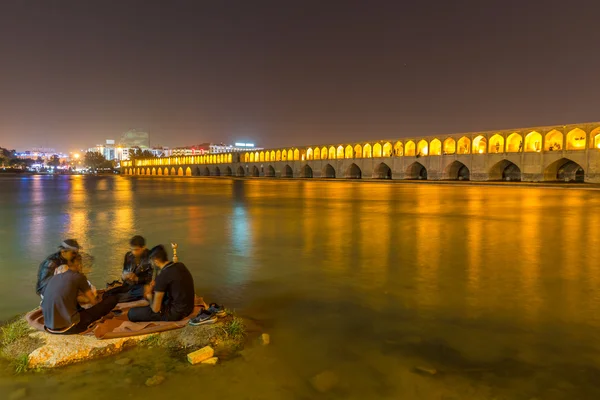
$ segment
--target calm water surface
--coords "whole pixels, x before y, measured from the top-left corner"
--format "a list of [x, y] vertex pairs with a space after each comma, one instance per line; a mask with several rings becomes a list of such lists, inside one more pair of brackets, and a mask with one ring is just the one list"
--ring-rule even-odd
[[[178, 242], [180, 258], [194, 274], [197, 292], [257, 320], [273, 338], [269, 347], [251, 347], [244, 355], [213, 368], [189, 367], [181, 357], [146, 349], [132, 351], [133, 366], [117, 366], [111, 358], [49, 372], [14, 377], [5, 364], [0, 375], [0, 399], [17, 388], [26, 387], [30, 399], [114, 399], [118, 397], [155, 399], [207, 396], [211, 398], [280, 399], [346, 398], [353, 399], [592, 399], [600, 397], [600, 238], [600, 192], [595, 190], [549, 188], [283, 180], [179, 179], [134, 179], [122, 177], [33, 177], [0, 177], [0, 321], [37, 306], [34, 288], [38, 263], [54, 250], [63, 238], [75, 237], [96, 260], [88, 278], [99, 287], [119, 277], [122, 258], [132, 234], [143, 234], [151, 244]], [[339, 384], [328, 394], [319, 394], [309, 385], [310, 377], [329, 369], [339, 376]], [[157, 388], [145, 388], [144, 380], [159, 371], [167, 371], [167, 381]], [[411, 371], [416, 365], [440, 370], [436, 376], [423, 376]]]

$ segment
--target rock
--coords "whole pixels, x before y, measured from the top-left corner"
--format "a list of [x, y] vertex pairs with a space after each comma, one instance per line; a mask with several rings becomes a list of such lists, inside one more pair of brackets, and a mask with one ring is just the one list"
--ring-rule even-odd
[[263, 333], [260, 338], [262, 345], [266, 345], [265, 346], [270, 344], [270, 335], [266, 333]]
[[162, 375], [155, 375], [152, 377], [147, 379], [145, 383], [147, 387], [148, 386], [151, 387], [151, 386], [155, 386], [160, 385], [163, 381], [164, 383], [165, 377]]
[[8, 397], [8, 400], [20, 400], [26, 398], [27, 394], [27, 389], [25, 388], [19, 388], [10, 393]]
[[311, 379], [311, 384], [315, 390], [319, 392], [324, 393], [329, 391], [334, 388], [338, 384], [339, 380], [338, 376], [332, 371], [327, 370], [322, 372]]
[[201, 362], [201, 364], [212, 365], [216, 365], [218, 361], [218, 357], [214, 357], [210, 358]]
[[98, 340], [95, 336], [81, 335], [54, 335], [44, 332], [36, 332], [31, 335], [41, 338], [44, 344], [29, 354], [29, 368], [51, 368], [75, 363], [118, 353], [131, 346], [147, 338], [148, 335], [111, 339]]
[[200, 349], [194, 352], [188, 354], [187, 357], [188, 361], [193, 365], [214, 357], [214, 351], [212, 347], [208, 346], [205, 347]]
[[431, 375], [435, 375], [437, 374], [437, 370], [436, 369], [419, 366], [417, 366], [416, 368], [415, 366], [415, 371], [419, 373]]
[[120, 365], [127, 365], [131, 363], [133, 361], [129, 358], [121, 358], [117, 360], [116, 359], [115, 364]]

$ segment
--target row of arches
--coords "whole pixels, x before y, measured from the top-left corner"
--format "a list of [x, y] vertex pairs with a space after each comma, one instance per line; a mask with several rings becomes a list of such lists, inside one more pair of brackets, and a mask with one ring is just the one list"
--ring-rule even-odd
[[[135, 163], [137, 167], [148, 166], [167, 166], [174, 165], [197, 164], [214, 164], [238, 162], [240, 160], [234, 158], [233, 154], [221, 153], [223, 154], [212, 154], [193, 156], [181, 156], [158, 158], [136, 160]], [[130, 160], [129, 162], [123, 161], [123, 166], [129, 166]]]
[[[263, 151], [244, 154], [243, 158], [244, 162], [256, 162], [341, 159], [393, 157], [406, 156], [423, 156], [465, 154], [532, 152], [570, 150], [585, 150], [587, 133], [579, 128], [571, 129], [566, 135], [556, 129], [552, 130], [543, 135], [536, 131], [532, 131], [523, 136], [517, 132], [512, 133], [505, 137], [501, 134], [496, 134], [488, 138], [483, 135], [479, 135], [472, 140], [465, 136], [457, 140], [451, 137], [447, 138], [443, 142], [437, 138], [430, 141], [423, 139], [419, 141], [410, 140], [404, 143], [399, 141], [394, 144], [390, 142], [383, 143], [347, 145], [315, 147], [316, 148]], [[592, 131], [592, 139], [590, 147], [600, 148], [600, 127]]]
[[[216, 166], [212, 171], [207, 167], [202, 168], [196, 167], [195, 174], [190, 167], [153, 168], [128, 168], [125, 172], [129, 175], [140, 175], [161, 176], [165, 175], [180, 176], [233, 176], [232, 167], [226, 166], [223, 170]], [[583, 182], [585, 174], [583, 168], [572, 160], [563, 158], [547, 166], [544, 172], [544, 181], [560, 181]], [[521, 181], [521, 170], [517, 165], [508, 160], [502, 160], [493, 166], [488, 172], [489, 181]], [[452, 180], [470, 180], [471, 175], [469, 168], [459, 161], [454, 161], [445, 168], [443, 174], [443, 179]], [[254, 164], [252, 167], [239, 166], [235, 175], [239, 177], [257, 177], [261, 176], [270, 177], [276, 177], [275, 168], [271, 164], [260, 168]], [[412, 180], [428, 180], [428, 172], [425, 166], [418, 162], [414, 162], [406, 168], [404, 178]], [[306, 163], [300, 170], [299, 176], [295, 176], [292, 168], [288, 164], [281, 170], [281, 178], [314, 178], [313, 169]], [[374, 170], [373, 177], [377, 179], [392, 179], [392, 169], [385, 163], [380, 163]], [[359, 166], [353, 163], [339, 176], [348, 179], [360, 179], [364, 176]], [[321, 178], [338, 178], [338, 173], [331, 164], [327, 164], [321, 171]]]

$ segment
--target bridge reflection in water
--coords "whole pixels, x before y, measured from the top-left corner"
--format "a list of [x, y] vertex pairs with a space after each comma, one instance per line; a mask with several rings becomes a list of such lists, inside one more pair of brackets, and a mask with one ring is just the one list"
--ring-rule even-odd
[[582, 124], [528, 128], [513, 130], [375, 141], [358, 143], [273, 149], [250, 152], [180, 156], [122, 161], [121, 173], [125, 175], [162, 176], [222, 176], [255, 177], [377, 179], [446, 180], [503, 181], [539, 181], [600, 182], [600, 122]]

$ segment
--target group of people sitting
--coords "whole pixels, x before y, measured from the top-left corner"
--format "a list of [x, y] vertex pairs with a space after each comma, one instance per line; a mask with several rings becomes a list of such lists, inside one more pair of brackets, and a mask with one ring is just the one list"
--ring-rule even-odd
[[[164, 246], [158, 245], [149, 250], [143, 237], [135, 235], [130, 241], [130, 250], [126, 253], [123, 264], [122, 283], [99, 294], [82, 272], [82, 259], [78, 242], [73, 239], [64, 240], [56, 253], [49, 256], [39, 267], [36, 293], [42, 298], [41, 305], [46, 331], [56, 334], [75, 334], [87, 331], [92, 324], [112, 312], [118, 303], [130, 302], [144, 299], [148, 300], [149, 305], [128, 309], [128, 319], [133, 322], [152, 321], [179, 321], [189, 316], [195, 308], [195, 296], [193, 276], [183, 263], [170, 261]], [[214, 314], [223, 313], [222, 307], [214, 304], [202, 306], [200, 313], [188, 323], [198, 325], [214, 322]]]

